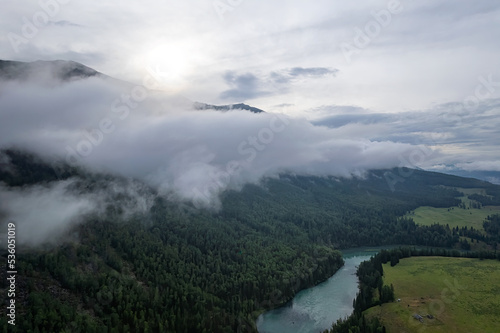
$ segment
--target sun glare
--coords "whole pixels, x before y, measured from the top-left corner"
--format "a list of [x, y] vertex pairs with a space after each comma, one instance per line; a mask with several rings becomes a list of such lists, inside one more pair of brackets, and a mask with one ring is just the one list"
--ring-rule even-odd
[[160, 45], [152, 48], [144, 57], [144, 62], [146, 66], [146, 70], [156, 79], [163, 89], [170, 91], [180, 91], [187, 84], [188, 78], [194, 65], [193, 62], [193, 58], [188, 49], [179, 45]]

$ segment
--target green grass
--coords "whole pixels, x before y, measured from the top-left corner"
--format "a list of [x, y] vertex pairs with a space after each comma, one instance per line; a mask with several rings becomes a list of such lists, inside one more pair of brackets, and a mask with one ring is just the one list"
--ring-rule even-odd
[[465, 226], [470, 227], [472, 226], [476, 229], [483, 230], [483, 222], [487, 216], [497, 213], [500, 213], [500, 207], [496, 206], [487, 206], [480, 209], [464, 209], [456, 207], [451, 207], [454, 209], [442, 208], [437, 208], [425, 206], [416, 209], [406, 217], [412, 217], [416, 224], [425, 225], [440, 224], [444, 225], [448, 224], [452, 228], [457, 226], [460, 228]]
[[[416, 224], [425, 225], [439, 224], [444, 225], [448, 224], [450, 228], [459, 227], [473, 227], [479, 230], [483, 230], [483, 222], [487, 216], [497, 213], [500, 213], [500, 206], [486, 206], [479, 209], [465, 209], [457, 207], [443, 208], [438, 208], [423, 206], [418, 208], [406, 215], [408, 217], [412, 217]], [[460, 199], [468, 208], [471, 202], [467, 195], [476, 193], [482, 195], [486, 194], [484, 189], [464, 188], [458, 188], [456, 189], [464, 194]]]
[[[389, 332], [444, 332], [460, 333], [465, 332], [500, 332], [500, 261], [462, 258], [428, 257], [403, 258], [398, 265], [392, 267], [388, 264], [384, 264], [384, 284], [393, 284], [395, 291], [395, 297], [402, 301], [385, 304], [371, 308], [366, 311], [367, 316], [379, 316]], [[413, 318], [414, 313], [424, 316], [424, 323]], [[427, 314], [433, 315], [434, 319], [425, 318]]]

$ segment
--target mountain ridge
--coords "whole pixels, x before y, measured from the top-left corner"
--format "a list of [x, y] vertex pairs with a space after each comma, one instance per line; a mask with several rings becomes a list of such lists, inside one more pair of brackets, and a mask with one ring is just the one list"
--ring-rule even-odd
[[260, 109], [243, 103], [239, 103], [226, 105], [213, 105], [204, 103], [196, 102], [194, 104], [195, 109], [200, 110], [214, 110], [223, 111], [238, 110], [244, 110], [249, 111], [253, 113], [264, 113], [266, 112]]
[[[66, 82], [91, 78], [96, 77], [111, 81], [115, 84], [126, 88], [130, 88], [136, 86], [135, 84], [109, 76], [83, 64], [75, 61], [67, 60], [39, 60], [31, 62], [27, 62], [7, 60], [0, 60], [0, 81], [14, 81], [25, 82], [31, 80], [45, 84], [53, 78], [61, 82]], [[195, 110], [214, 110], [223, 112], [233, 110], [240, 110], [249, 111], [253, 113], [264, 113], [265, 111], [255, 107], [242, 103], [237, 103], [225, 105], [214, 105], [205, 103], [189, 101]]]
[[5, 60], [0, 60], [0, 79], [25, 81], [43, 74], [52, 74], [53, 77], [62, 81], [70, 81], [70, 80], [87, 78], [96, 76], [101, 77], [107, 77], [107, 76], [89, 67], [75, 61], [59, 60], [47, 61], [43, 60], [39, 60], [31, 62], [25, 62]]

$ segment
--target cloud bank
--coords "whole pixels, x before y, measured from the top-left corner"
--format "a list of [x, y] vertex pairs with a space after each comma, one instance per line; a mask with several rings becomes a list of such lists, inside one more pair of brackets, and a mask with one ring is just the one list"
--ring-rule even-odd
[[[1, 214], [3, 220], [15, 220], [24, 234], [22, 242], [35, 245], [58, 237], [88, 214], [105, 214], [108, 206], [116, 203], [129, 208], [124, 214], [148, 211], [157, 193], [173, 200], [191, 202], [198, 208], [220, 209], [220, 193], [229, 189], [238, 190], [248, 183], [259, 183], [263, 177], [275, 177], [282, 173], [322, 176], [350, 177], [354, 175], [362, 176], [367, 170], [403, 166], [430, 168], [451, 163], [464, 169], [498, 170], [497, 134], [498, 122], [498, 100], [484, 100], [475, 109], [467, 111], [453, 103], [437, 106], [429, 110], [396, 114], [376, 114], [358, 107], [331, 106], [310, 111], [318, 115], [331, 114], [312, 122], [276, 113], [256, 113], [240, 110], [222, 112], [210, 109], [196, 110], [193, 103], [183, 98], [145, 89], [141, 86], [121, 85], [102, 76], [84, 79], [40, 85], [38, 81], [0, 82], [0, 149], [14, 147], [34, 152], [49, 162], [60, 160], [95, 172], [122, 176], [112, 182], [106, 181], [88, 186], [75, 179], [23, 188], [10, 188], [0, 183]], [[0, 166], [8, 171], [10, 161], [0, 155]], [[300, 75], [323, 75], [323, 70], [316, 70]]]
[[[64, 236], [66, 241], [68, 231], [74, 226], [84, 221], [85, 217], [103, 218], [112, 214], [127, 218], [135, 214], [143, 214], [148, 212], [154, 202], [154, 196], [150, 189], [138, 182], [119, 178], [115, 179], [88, 180], [77, 178], [72, 178], [48, 183], [19, 187], [9, 187], [0, 182], [0, 223], [15, 222], [17, 233], [16, 242], [25, 246], [35, 246], [45, 243], [54, 244], [60, 242]], [[77, 237], [68, 238], [76, 241]], [[11, 172], [17, 172], [13, 168]]]
[[73, 193], [68, 189], [74, 184], [74, 180], [68, 180], [66, 181], [56, 182], [47, 186], [36, 185], [28, 188], [8, 188], [0, 183], [0, 212], [5, 215], [4, 219], [15, 222], [16, 226], [17, 242], [21, 244], [27, 244], [35, 246], [47, 241], [53, 243], [60, 241], [60, 237], [69, 230], [70, 227], [81, 221], [83, 215], [93, 212], [97, 207], [96, 202], [88, 195], [78, 195]]
[[500, 120], [500, 99], [485, 99], [468, 108], [464, 103], [448, 103], [437, 105], [425, 110], [405, 112], [394, 114], [373, 113], [361, 108], [334, 106], [327, 106], [310, 111], [313, 114], [330, 114], [313, 121], [314, 125], [323, 126], [339, 130], [350, 128], [354, 130], [355, 128], [367, 138], [378, 141], [400, 142], [415, 145], [423, 145], [439, 149], [441, 154], [438, 161], [430, 160], [420, 167], [438, 170], [436, 166], [439, 163], [468, 171], [480, 170], [485, 171], [500, 171], [500, 153], [498, 149]]
[[177, 98], [146, 90], [141, 87], [119, 88], [100, 78], [90, 78], [47, 88], [37, 85], [8, 83], [3, 85], [0, 92], [0, 111], [3, 121], [0, 125], [0, 142], [2, 147], [20, 147], [40, 154], [45, 157], [63, 159], [70, 164], [83, 166], [95, 171], [114, 173], [143, 181], [164, 193], [186, 200], [191, 200], [203, 207], [218, 207], [218, 195], [226, 189], [238, 189], [248, 182], [257, 183], [262, 177], [275, 176], [282, 172], [316, 175], [348, 176], [362, 173], [368, 169], [393, 167], [401, 164], [401, 158], [416, 148], [410, 144], [371, 140], [350, 131], [315, 126], [306, 120], [270, 113], [257, 114], [239, 111], [194, 110], [191, 103], [179, 103]]

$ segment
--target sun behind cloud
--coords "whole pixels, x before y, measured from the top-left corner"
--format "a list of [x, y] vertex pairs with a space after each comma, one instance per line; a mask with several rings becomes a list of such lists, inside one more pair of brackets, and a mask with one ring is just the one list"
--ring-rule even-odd
[[196, 66], [196, 57], [192, 49], [188, 46], [180, 43], [157, 44], [150, 48], [141, 56], [139, 65], [155, 78], [158, 82], [163, 90], [171, 92], [179, 92], [186, 88], [189, 82], [189, 78]]

